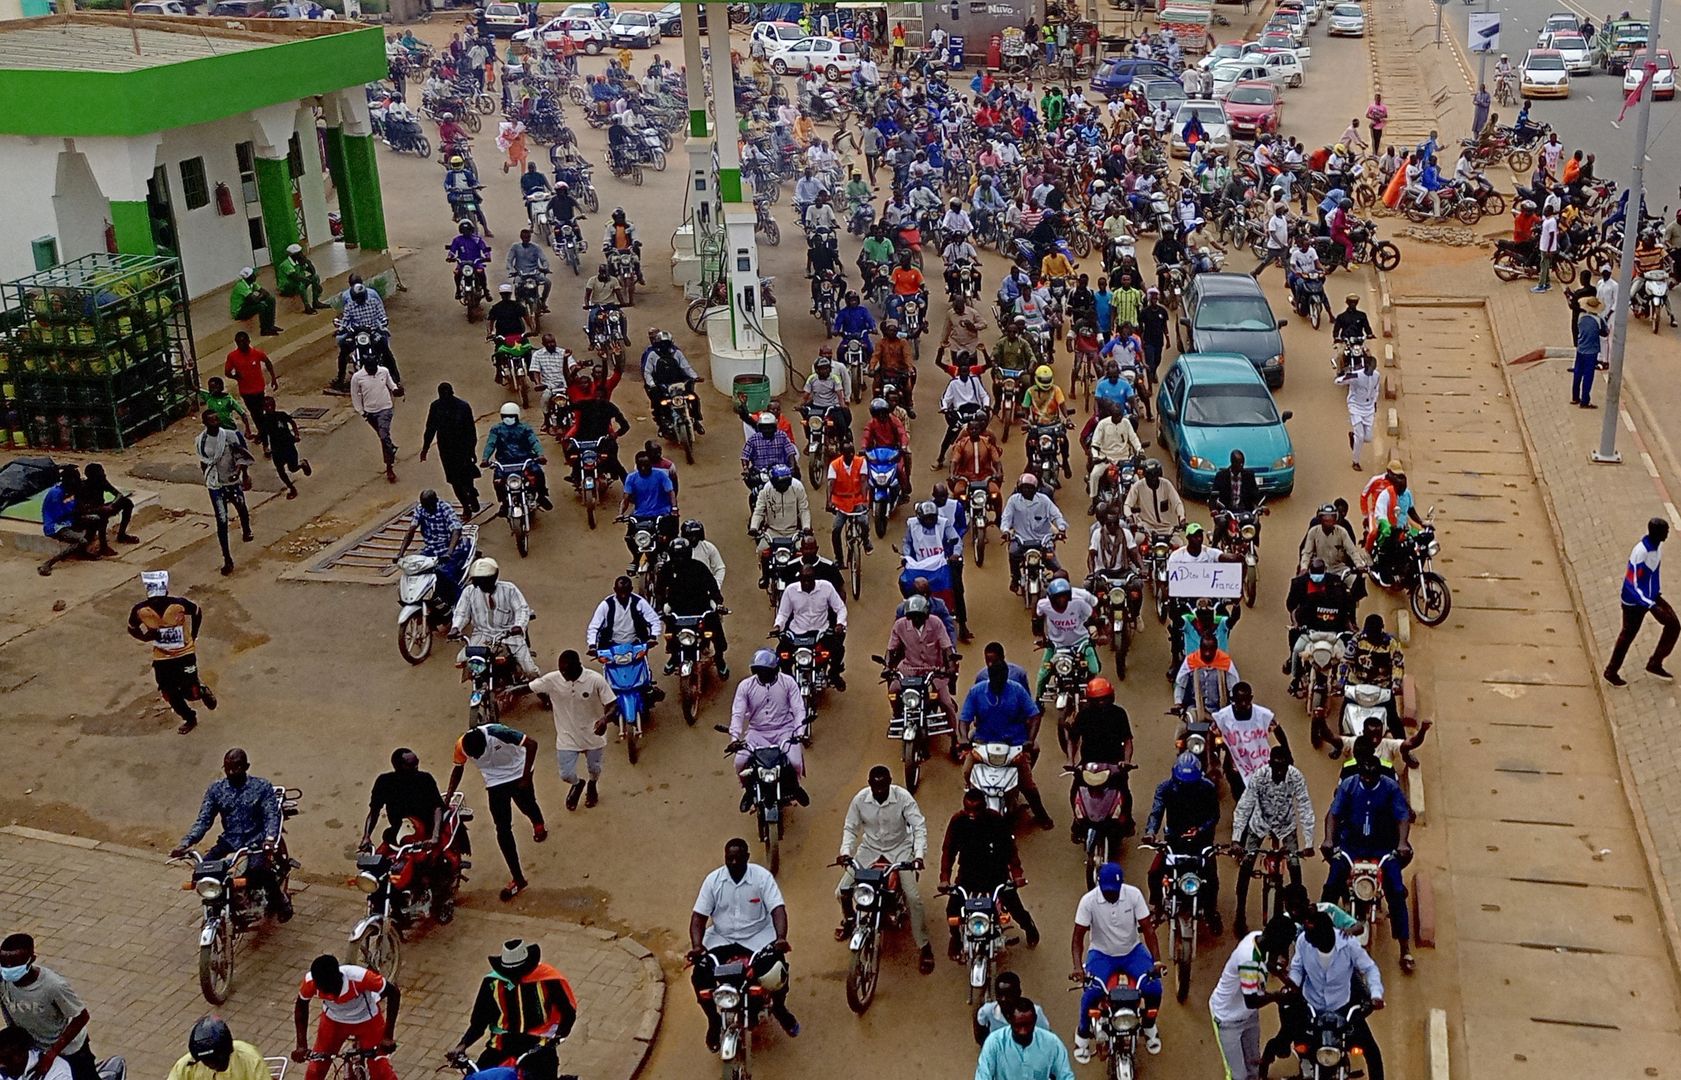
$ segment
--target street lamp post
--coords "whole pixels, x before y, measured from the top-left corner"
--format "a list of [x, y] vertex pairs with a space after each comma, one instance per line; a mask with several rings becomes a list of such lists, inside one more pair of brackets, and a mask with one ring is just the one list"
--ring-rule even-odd
[[[1633, 157], [1626, 197], [1623, 238], [1618, 279], [1618, 302], [1614, 314], [1605, 407], [1599, 448], [1592, 454], [1592, 460], [1601, 463], [1620, 463], [1621, 457], [1616, 448], [1623, 371], [1631, 301], [1636, 242], [1640, 231], [1643, 202], [1643, 184], [1653, 91], [1649, 73], [1642, 80], [1637, 110]], [[1658, 46], [1662, 0], [1652, 0], [1648, 34], [1648, 45], [1643, 62], [1645, 72], [1655, 72]]]

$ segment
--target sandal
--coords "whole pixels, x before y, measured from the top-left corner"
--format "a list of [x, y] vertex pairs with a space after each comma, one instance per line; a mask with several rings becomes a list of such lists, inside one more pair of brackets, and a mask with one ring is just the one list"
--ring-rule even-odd
[[528, 883], [523, 881], [511, 881], [500, 890], [499, 895], [500, 899], [505, 902], [509, 901], [528, 888]]
[[1416, 960], [1411, 952], [1403, 952], [1400, 957], [1400, 966], [1403, 973], [1409, 974], [1413, 973], [1416, 967]]

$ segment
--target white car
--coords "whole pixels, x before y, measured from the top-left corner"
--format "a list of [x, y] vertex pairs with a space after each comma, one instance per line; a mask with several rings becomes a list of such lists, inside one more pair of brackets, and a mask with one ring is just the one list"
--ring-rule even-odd
[[1239, 59], [1248, 47], [1248, 43], [1240, 41], [1233, 41], [1220, 44], [1197, 61], [1197, 66], [1200, 70], [1209, 71], [1222, 62]]
[[1537, 48], [1557, 50], [1563, 60], [1567, 71], [1571, 74], [1592, 74], [1591, 51], [1588, 44], [1577, 31], [1554, 31], [1541, 33], [1537, 43]]
[[1521, 66], [1519, 83], [1520, 95], [1525, 98], [1546, 97], [1568, 98], [1570, 94], [1570, 77], [1560, 53], [1555, 50], [1532, 49], [1528, 51]]
[[1357, 4], [1345, 3], [1339, 5], [1332, 10], [1327, 32], [1329, 36], [1345, 36], [1364, 37], [1366, 22], [1363, 9]]
[[823, 74], [832, 81], [841, 79], [852, 74], [860, 60], [858, 45], [853, 41], [820, 37], [803, 38], [772, 53], [769, 64], [776, 74], [797, 73], [815, 71]]
[[1244, 62], [1261, 64], [1266, 70], [1262, 77], [1280, 88], [1301, 86], [1305, 80], [1305, 55], [1309, 50], [1258, 49], [1247, 53], [1242, 58]]
[[1321, 4], [1319, 0], [1303, 0], [1303, 12], [1311, 25], [1317, 25], [1326, 9], [1326, 5]]
[[1268, 21], [1267, 28], [1280, 26], [1285, 27], [1293, 37], [1298, 46], [1304, 41], [1309, 28], [1306, 18], [1298, 11], [1290, 9], [1284, 9], [1276, 12]]
[[492, 2], [484, 6], [484, 22], [488, 33], [492, 36], [511, 36], [521, 30], [528, 28], [528, 18], [525, 9], [516, 3]]
[[559, 47], [562, 37], [570, 37], [579, 49], [589, 55], [598, 55], [607, 47], [610, 39], [610, 29], [607, 22], [593, 15], [583, 16], [563, 15], [541, 24], [538, 28], [519, 31], [513, 35], [513, 41], [530, 43], [535, 40], [546, 46]]
[[[1660, 48], [1657, 53], [1656, 62], [1657, 69], [1652, 80], [1652, 99], [1673, 99], [1676, 93], [1675, 64], [1670, 50]], [[1639, 86], [1644, 66], [1644, 49], [1636, 60], [1632, 62], [1624, 77], [1624, 93], [1631, 93]]]
[[803, 30], [795, 23], [778, 21], [762, 21], [755, 24], [750, 36], [750, 42], [762, 42], [767, 58], [781, 48], [788, 46], [807, 36]]
[[1221, 103], [1204, 100], [1190, 100], [1181, 104], [1172, 122], [1172, 153], [1176, 156], [1189, 156], [1189, 149], [1184, 141], [1184, 130], [1193, 115], [1197, 116], [1206, 137], [1201, 145], [1217, 154], [1226, 152], [1231, 143], [1231, 132], [1227, 115]]
[[658, 18], [654, 13], [646, 11], [621, 11], [610, 24], [611, 43], [616, 46], [641, 47], [651, 48], [660, 44], [662, 37]]
[[146, 0], [146, 2], [135, 3], [132, 8], [133, 14], [142, 15], [188, 16], [190, 14], [185, 5], [178, 0]]
[[1571, 12], [1555, 12], [1548, 15], [1542, 29], [1543, 34], [1559, 31], [1574, 32], [1580, 32], [1580, 23], [1577, 15]]
[[1211, 96], [1217, 100], [1222, 100], [1230, 94], [1234, 86], [1241, 82], [1254, 81], [1271, 81], [1265, 66], [1258, 57], [1250, 56], [1238, 60], [1224, 62], [1215, 66], [1212, 72], [1213, 79]]

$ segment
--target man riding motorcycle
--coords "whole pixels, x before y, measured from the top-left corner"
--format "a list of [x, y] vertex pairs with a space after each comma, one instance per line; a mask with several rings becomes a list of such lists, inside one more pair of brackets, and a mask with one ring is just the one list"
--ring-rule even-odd
[[417, 532], [421, 534], [422, 544], [419, 554], [438, 560], [434, 573], [436, 577], [436, 595], [445, 602], [453, 605], [459, 594], [459, 582], [472, 546], [461, 542], [461, 518], [453, 506], [441, 500], [434, 489], [421, 490], [418, 503], [411, 512], [411, 522], [392, 562], [400, 562]]
[[886, 398], [878, 397], [871, 400], [870, 409], [871, 418], [865, 426], [863, 434], [863, 449], [867, 451], [877, 449], [890, 448], [899, 451], [898, 468], [900, 493], [901, 499], [908, 498], [910, 486], [911, 452], [908, 433], [899, 418], [894, 414]]
[[[1203, 774], [1201, 767], [1194, 755], [1182, 752], [1174, 763], [1170, 776], [1157, 786], [1145, 829], [1145, 841], [1162, 847], [1165, 829], [1166, 847], [1179, 855], [1198, 855], [1214, 843], [1214, 831], [1220, 817], [1218, 789]], [[1158, 850], [1148, 873], [1148, 880], [1152, 910], [1159, 915], [1163, 905], [1163, 887], [1167, 875], [1165, 854]], [[1219, 893], [1217, 860], [1211, 856], [1202, 860], [1202, 877], [1208, 898], [1217, 898]], [[1221, 935], [1223, 925], [1217, 903], [1211, 899], [1203, 909], [1210, 932], [1217, 937]]]
[[483, 186], [466, 166], [464, 159], [458, 155], [450, 158], [449, 167], [443, 178], [443, 188], [452, 213], [456, 212], [457, 206], [472, 197], [475, 202], [473, 214], [486, 238], [494, 238], [484, 214], [482, 199], [477, 199], [475, 195], [483, 190]]
[[1305, 572], [1292, 579], [1286, 602], [1291, 619], [1289, 638], [1290, 659], [1286, 667], [1291, 677], [1290, 694], [1300, 696], [1305, 657], [1299, 646], [1311, 631], [1340, 634], [1353, 631], [1356, 601], [1349, 593], [1340, 575], [1330, 574], [1324, 559], [1312, 557]]
[[[679, 535], [667, 544], [668, 557], [659, 574], [655, 589], [656, 602], [673, 616], [688, 617], [703, 616], [702, 629], [710, 633], [716, 672], [720, 678], [729, 678], [729, 669], [726, 661], [727, 643], [723, 630], [721, 616], [725, 609], [719, 583], [707, 565], [694, 557], [693, 543]], [[671, 675], [676, 669], [677, 636], [674, 631], [666, 634], [667, 659], [664, 672]]]
[[603, 254], [610, 257], [617, 252], [630, 252], [633, 256], [637, 284], [646, 284], [640, 260], [641, 245], [637, 238], [635, 226], [629, 223], [624, 208], [615, 208], [609, 221], [604, 228], [602, 247]]
[[837, 942], [849, 939], [856, 924], [852, 898], [855, 868], [883, 862], [890, 864], [913, 863], [913, 870], [898, 873], [898, 882], [913, 939], [920, 949], [919, 970], [925, 975], [933, 973], [935, 962], [925, 925], [924, 906], [917, 879], [927, 853], [927, 823], [919, 806], [907, 790], [891, 783], [892, 773], [884, 764], [870, 768], [867, 786], [854, 796], [846, 812], [837, 862], [845, 868], [836, 889], [843, 916], [835, 934]]
[[[666, 331], [654, 331], [657, 335], [644, 355], [642, 363], [644, 389], [648, 396], [650, 410], [662, 435], [669, 435], [669, 409], [662, 404], [669, 386], [680, 383], [693, 396], [696, 384], [704, 381]], [[696, 434], [705, 434], [701, 413], [701, 400], [695, 395], [689, 403]]]
[[1101, 667], [1091, 636], [1090, 624], [1095, 608], [1091, 595], [1081, 589], [1077, 595], [1068, 579], [1058, 577], [1051, 580], [1046, 590], [1046, 596], [1039, 601], [1032, 622], [1033, 632], [1043, 652], [1036, 688], [1036, 696], [1043, 698], [1052, 669], [1051, 664], [1058, 650], [1083, 644], [1082, 658], [1085, 666], [1085, 679], [1099, 675]]
[[283, 923], [292, 917], [293, 906], [274, 868], [276, 846], [281, 838], [282, 821], [280, 804], [271, 780], [250, 775], [248, 755], [237, 746], [225, 754], [221, 765], [225, 776], [207, 787], [197, 819], [170, 854], [170, 858], [181, 858], [207, 834], [214, 821], [220, 816], [223, 831], [203, 858], [209, 860], [222, 859], [243, 848], [249, 852], [245, 873], [250, 884], [264, 891], [266, 912]]
[[[549, 497], [543, 466], [547, 460], [535, 431], [520, 419], [520, 408], [516, 402], [505, 402], [500, 411], [500, 422], [488, 429], [481, 457], [480, 467], [488, 467], [492, 461], [508, 467], [523, 461], [537, 495], [539, 507], [545, 511], [554, 509]], [[505, 483], [500, 476], [496, 476], [493, 482], [500, 500]]]
[[754, 504], [748, 528], [758, 547], [761, 567], [760, 586], [766, 586], [771, 549], [770, 542], [774, 538], [798, 539], [812, 527], [809, 498], [805, 488], [794, 475], [792, 466], [781, 464], [770, 467], [769, 481], [759, 492]]
[[499, 566], [493, 558], [481, 557], [474, 562], [469, 572], [470, 588], [464, 590], [455, 607], [450, 631], [451, 637], [462, 637], [464, 628], [471, 628], [466, 640], [473, 646], [504, 646], [523, 677], [527, 680], [537, 678], [541, 672], [532, 655], [527, 630], [534, 613], [520, 590], [511, 583], [499, 581]]
[[1023, 554], [1028, 547], [1041, 548], [1045, 557], [1045, 565], [1054, 570], [1059, 568], [1053, 550], [1054, 544], [1065, 536], [1067, 531], [1067, 519], [1049, 496], [1040, 490], [1038, 477], [1031, 473], [1024, 473], [1018, 478], [1016, 490], [1005, 504], [999, 523], [1001, 536], [1008, 542], [1012, 592], [1021, 592], [1020, 576]]
[[1353, 641], [1351, 653], [1344, 658], [1344, 682], [1372, 685], [1391, 690], [1390, 699], [1386, 704], [1387, 728], [1392, 737], [1405, 738], [1405, 733], [1397, 702], [1404, 683], [1404, 657], [1393, 636], [1386, 631], [1383, 616], [1375, 612], [1367, 615], [1360, 632]]
[[[693, 964], [692, 984], [707, 1021], [705, 1040], [709, 1050], [715, 1053], [719, 1048], [721, 1021], [712, 996], [715, 966], [726, 963], [753, 964], [752, 979], [769, 994], [771, 1013], [789, 1036], [797, 1036], [801, 1025], [787, 1008], [788, 970], [785, 955], [789, 950], [786, 907], [775, 877], [766, 869], [750, 862], [748, 842], [734, 837], [725, 846], [724, 865], [713, 871], [702, 884], [690, 917], [688, 961]], [[757, 681], [744, 679], [738, 697]], [[759, 956], [769, 946], [771, 950], [763, 960]], [[774, 657], [768, 671], [775, 673]]]
[[[1041, 932], [1020, 899], [1019, 890], [1026, 883], [1010, 821], [987, 806], [983, 792], [972, 788], [963, 795], [962, 809], [949, 820], [942, 843], [940, 881], [941, 891], [950, 890], [953, 884], [972, 897], [990, 896], [1001, 885], [1011, 885], [1000, 894], [999, 903], [1024, 930], [1029, 948], [1037, 946]], [[962, 902], [956, 891], [951, 891], [947, 904], [949, 929], [948, 957], [961, 962], [963, 955], [960, 928]]]
[[1069, 456], [1068, 419], [1073, 413], [1060, 386], [1056, 384], [1053, 368], [1042, 363], [1035, 371], [1032, 383], [1024, 390], [1021, 403], [1028, 424], [1040, 426], [1056, 425], [1061, 466], [1065, 479], [1072, 476]]
[[1122, 508], [1123, 516], [1146, 535], [1151, 532], [1174, 533], [1185, 525], [1186, 518], [1183, 502], [1173, 484], [1163, 477], [1160, 461], [1149, 459], [1143, 463], [1141, 481], [1133, 484], [1128, 492]]
[[1399, 948], [1401, 969], [1410, 973], [1416, 964], [1410, 950], [1410, 925], [1406, 890], [1402, 872], [1414, 854], [1410, 844], [1411, 808], [1396, 778], [1386, 775], [1371, 747], [1356, 746], [1356, 774], [1340, 781], [1326, 814], [1326, 837], [1321, 849], [1331, 867], [1320, 900], [1333, 904], [1342, 901], [1352, 870], [1351, 861], [1379, 861], [1394, 855], [1382, 864], [1382, 880], [1393, 936]]

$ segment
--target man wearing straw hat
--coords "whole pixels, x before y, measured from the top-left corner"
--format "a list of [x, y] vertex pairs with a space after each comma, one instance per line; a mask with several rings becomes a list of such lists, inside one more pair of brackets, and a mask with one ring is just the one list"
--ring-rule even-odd
[[1581, 316], [1577, 324], [1576, 353], [1572, 373], [1571, 403], [1585, 409], [1597, 408], [1590, 399], [1601, 348], [1602, 339], [1608, 336], [1606, 321], [1601, 316], [1605, 306], [1595, 295], [1580, 300]]

